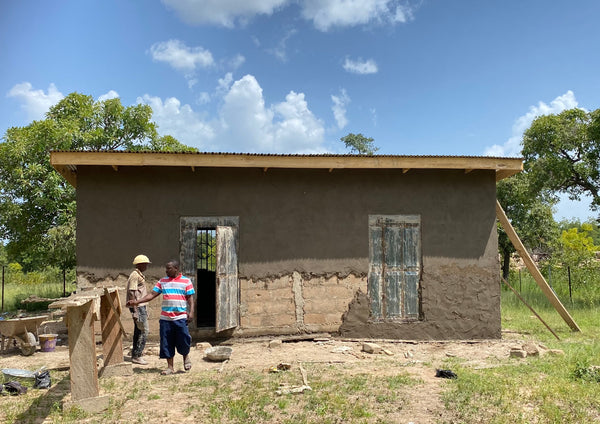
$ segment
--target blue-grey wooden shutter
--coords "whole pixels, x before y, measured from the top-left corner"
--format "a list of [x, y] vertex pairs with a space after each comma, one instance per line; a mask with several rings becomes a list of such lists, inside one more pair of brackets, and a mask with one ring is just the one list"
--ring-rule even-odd
[[404, 289], [403, 316], [405, 318], [417, 319], [419, 316], [419, 287], [421, 263], [420, 264], [421, 236], [420, 222], [414, 222], [406, 221], [403, 230], [403, 277], [404, 281], [403, 288]]
[[420, 217], [413, 215], [376, 215], [369, 217], [369, 238], [370, 264], [368, 280], [368, 289], [371, 302], [371, 318], [375, 320], [388, 319], [417, 319], [419, 315], [419, 291], [420, 269]]
[[380, 226], [370, 222], [369, 229], [369, 238], [370, 264], [368, 278], [368, 291], [371, 302], [371, 318], [377, 320], [383, 318], [382, 301], [381, 303], [382, 295], [383, 259], [382, 248], [381, 250], [383, 236], [383, 232]]
[[239, 321], [239, 284], [237, 268], [237, 254], [234, 233], [231, 227], [216, 226], [216, 277], [217, 281], [216, 312], [216, 332], [236, 327]]

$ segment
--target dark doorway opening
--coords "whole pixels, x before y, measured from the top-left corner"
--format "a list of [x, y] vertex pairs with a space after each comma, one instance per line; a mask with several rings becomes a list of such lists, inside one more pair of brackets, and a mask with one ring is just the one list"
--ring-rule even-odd
[[197, 282], [196, 307], [197, 327], [216, 327], [216, 228], [203, 228], [197, 230], [196, 244]]

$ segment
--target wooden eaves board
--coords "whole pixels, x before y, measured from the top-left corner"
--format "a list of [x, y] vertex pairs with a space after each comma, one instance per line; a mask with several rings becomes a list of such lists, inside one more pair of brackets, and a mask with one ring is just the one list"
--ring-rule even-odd
[[287, 155], [220, 153], [175, 153], [153, 152], [123, 152], [119, 151], [99, 152], [51, 151], [50, 163], [71, 185], [76, 186], [77, 166], [111, 166], [116, 170], [123, 166], [157, 166], [188, 167], [192, 168], [203, 167], [260, 168], [266, 170], [270, 168], [321, 169], [401, 169], [406, 172], [412, 169], [461, 169], [466, 173], [476, 170], [492, 170], [496, 172], [496, 181], [501, 180], [522, 171], [522, 158], [475, 157], [467, 156], [428, 156], [356, 155]]

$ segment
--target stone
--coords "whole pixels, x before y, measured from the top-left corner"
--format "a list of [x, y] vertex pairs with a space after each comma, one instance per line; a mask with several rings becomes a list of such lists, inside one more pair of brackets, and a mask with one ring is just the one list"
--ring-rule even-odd
[[394, 354], [393, 352], [389, 350], [384, 348], [383, 350], [382, 348], [382, 352], [387, 355], [389, 356], [393, 356]]
[[362, 346], [362, 351], [372, 354], [377, 354], [381, 352], [382, 351], [382, 347], [377, 344], [369, 342], [365, 342]]
[[282, 346], [283, 342], [281, 339], [274, 339], [269, 342], [268, 347], [272, 349], [275, 348], [279, 348]]
[[547, 353], [553, 356], [564, 356], [565, 354], [563, 350], [557, 349], [549, 349]]
[[209, 343], [207, 342], [200, 342], [195, 345], [195, 349], [197, 350], [201, 350], [205, 351], [207, 349], [212, 347], [213, 346]]
[[218, 346], [216, 347], [211, 347], [205, 350], [205, 354], [207, 359], [211, 361], [217, 362], [221, 362], [225, 361], [229, 359], [233, 350], [231, 347], [225, 346]]
[[523, 344], [522, 349], [523, 350], [527, 352], [527, 356], [538, 356], [540, 355], [540, 351], [538, 347], [535, 343], [531, 342], [527, 342]]
[[521, 358], [525, 358], [527, 357], [527, 353], [525, 350], [519, 349], [511, 349], [510, 352], [509, 356], [512, 357]]

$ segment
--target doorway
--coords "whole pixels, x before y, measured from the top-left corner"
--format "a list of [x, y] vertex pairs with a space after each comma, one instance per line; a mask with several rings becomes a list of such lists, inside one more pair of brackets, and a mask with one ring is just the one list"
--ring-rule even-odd
[[197, 286], [196, 290], [197, 304], [196, 312], [197, 320], [196, 324], [198, 328], [215, 327], [216, 323], [216, 228], [202, 228], [197, 230], [196, 240], [197, 268]]
[[180, 255], [183, 274], [192, 278], [196, 293], [195, 298], [196, 311], [195, 328], [213, 330], [217, 333], [237, 327], [239, 323], [239, 314], [240, 291], [238, 275], [238, 239], [239, 217], [231, 216], [221, 217], [180, 217]]

